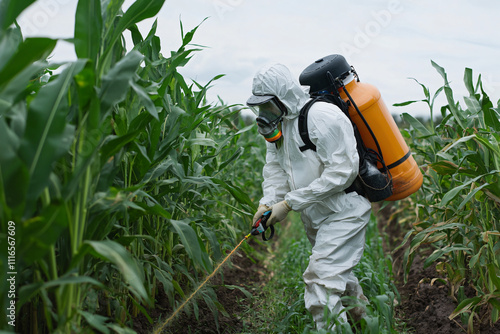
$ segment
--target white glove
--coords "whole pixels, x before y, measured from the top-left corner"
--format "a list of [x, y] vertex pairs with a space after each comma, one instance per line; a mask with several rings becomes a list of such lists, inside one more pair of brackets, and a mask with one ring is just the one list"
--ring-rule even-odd
[[273, 205], [271, 208], [272, 212], [267, 222], [267, 225], [272, 225], [285, 219], [288, 213], [292, 210], [291, 208], [285, 200]]
[[271, 210], [269, 209], [271, 208], [266, 205], [260, 204], [262, 205], [259, 205], [258, 209], [253, 218], [253, 225], [251, 226], [255, 225], [256, 221], [262, 217], [262, 216], [265, 212]]

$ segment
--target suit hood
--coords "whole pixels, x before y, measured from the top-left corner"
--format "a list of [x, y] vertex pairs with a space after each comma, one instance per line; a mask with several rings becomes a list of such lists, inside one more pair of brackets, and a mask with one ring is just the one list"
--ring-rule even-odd
[[283, 118], [292, 119], [298, 116], [301, 109], [309, 99], [309, 95], [293, 77], [288, 68], [284, 65], [277, 63], [263, 67], [259, 70], [254, 77], [253, 81], [252, 92], [255, 95], [271, 95], [276, 96], [286, 107], [289, 113]]

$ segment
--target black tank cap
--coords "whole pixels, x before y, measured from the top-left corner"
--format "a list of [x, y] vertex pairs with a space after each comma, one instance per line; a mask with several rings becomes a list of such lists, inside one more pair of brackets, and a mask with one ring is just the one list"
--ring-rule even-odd
[[325, 90], [331, 90], [331, 83], [326, 72], [330, 72], [334, 78], [343, 77], [347, 75], [351, 71], [351, 67], [343, 56], [338, 54], [332, 54], [334, 55], [329, 55], [317, 60], [302, 71], [299, 77], [300, 84], [306, 86], [310, 86], [310, 94]]

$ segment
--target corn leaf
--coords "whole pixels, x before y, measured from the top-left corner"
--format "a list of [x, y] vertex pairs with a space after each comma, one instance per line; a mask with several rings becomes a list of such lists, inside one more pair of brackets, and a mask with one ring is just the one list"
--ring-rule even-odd
[[2, 35], [2, 31], [6, 29], [11, 26], [20, 14], [29, 6], [37, 0], [2, 0], [0, 3], [0, 38]]
[[[19, 245], [18, 253], [26, 263], [30, 264], [46, 255], [49, 250], [57, 241], [60, 236], [68, 227], [68, 221], [66, 213], [63, 209], [62, 205], [55, 203], [43, 209], [38, 217], [26, 221], [23, 227], [23, 243]], [[36, 248], [36, 252], [32, 251]]]
[[220, 185], [224, 188], [241, 204], [246, 204], [250, 206], [251, 208], [255, 209], [255, 204], [244, 191], [240, 188], [234, 185], [229, 181], [224, 181], [217, 179], [213, 179], [213, 182]]
[[499, 299], [498, 299], [500, 296], [497, 295], [496, 297], [489, 298], [488, 301], [493, 307], [491, 311], [491, 319], [492, 323], [496, 323], [498, 320], [499, 319], [500, 303]]
[[108, 318], [101, 315], [95, 314], [90, 313], [79, 309], [78, 313], [82, 315], [90, 326], [95, 329], [96, 329], [101, 333], [106, 334], [110, 333], [109, 329], [110, 328], [106, 327], [106, 323], [109, 319]]
[[[116, 42], [120, 39], [124, 31], [130, 27], [143, 20], [152, 17], [157, 14], [163, 5], [166, 0], [138, 0], [133, 3], [123, 15], [119, 20], [117, 24], [113, 29], [113, 34], [106, 49], [101, 62], [105, 63], [107, 59], [111, 54]], [[111, 27], [107, 28], [110, 29]]]
[[144, 88], [140, 86], [134, 82], [130, 82], [130, 84], [132, 88], [142, 102], [147, 112], [157, 120], [159, 120], [158, 116], [158, 112], [156, 109], [156, 107], [149, 96], [148, 95]]
[[210, 289], [205, 290], [207, 291], [203, 291], [202, 295], [205, 302], [214, 315], [214, 318], [217, 329], [219, 329], [218, 312], [218, 307], [216, 306], [217, 298], [215, 294], [212, 289], [212, 293], [210, 293]]
[[447, 246], [443, 248], [435, 250], [425, 261], [424, 264], [424, 268], [426, 268], [442, 256], [451, 252], [458, 251], [464, 251], [468, 253], [472, 251], [469, 247], [466, 247], [462, 245], [458, 245], [451, 246]]
[[114, 29], [113, 21], [118, 17], [122, 16], [122, 6], [125, 0], [101, 0], [101, 11], [103, 26], [106, 30], [105, 35], [109, 34], [108, 30], [109, 31]]
[[485, 187], [489, 185], [489, 183], [486, 183], [476, 188], [467, 195], [466, 197], [460, 204], [457, 208], [457, 211], [462, 209], [475, 195], [477, 192], [481, 190]]
[[498, 143], [495, 147], [488, 139], [483, 137], [479, 135], [476, 135], [476, 140], [483, 144], [484, 145], [492, 151], [497, 157], [497, 159], [500, 159], [500, 149], [498, 145]]
[[454, 319], [457, 316], [464, 312], [466, 312], [472, 308], [480, 302], [481, 302], [482, 297], [472, 297], [474, 298], [469, 298], [464, 300], [458, 305], [454, 311], [449, 317], [450, 320]]
[[20, 44], [17, 50], [0, 70], [0, 88], [19, 74], [20, 72], [29, 67], [36, 61], [45, 59], [56, 46], [57, 40], [46, 38], [27, 38], [24, 42]]
[[488, 272], [490, 281], [493, 283], [496, 288], [497, 291], [500, 292], [500, 278], [497, 274], [498, 267], [496, 269], [494, 264], [488, 264]]
[[30, 177], [30, 181], [27, 196], [27, 208], [34, 203], [43, 189], [47, 186], [53, 163], [67, 152], [71, 144], [74, 131], [74, 127], [68, 124], [66, 120], [68, 109], [68, 99], [67, 92], [76, 74], [83, 69], [85, 61], [78, 61], [73, 63], [59, 75], [57, 79], [42, 87], [30, 105], [28, 112], [26, 123], [26, 128], [31, 130], [26, 131], [21, 143], [20, 154], [29, 169]]
[[406, 121], [414, 128], [420, 133], [423, 135], [421, 136], [429, 136], [433, 134], [418, 120], [414, 117], [407, 113], [403, 113], [402, 116], [402, 118]]
[[179, 220], [175, 220], [171, 219], [170, 222], [177, 234], [178, 234], [186, 252], [193, 262], [198, 266], [202, 268], [204, 267], [204, 263], [202, 257], [202, 251], [199, 245], [198, 241], [198, 237], [196, 233], [193, 228], [189, 225], [190, 219]]
[[210, 138], [196, 137], [198, 138], [193, 138], [188, 140], [187, 143], [188, 145], [192, 146], [196, 145], [203, 146], [212, 147], [216, 147], [216, 144], [214, 140]]
[[224, 285], [224, 287], [229, 289], [232, 290], [236, 289], [242, 292], [247, 298], [252, 299], [253, 299], [253, 295], [247, 290], [243, 287], [234, 285]]
[[485, 175], [481, 175], [452, 189], [445, 194], [439, 204], [440, 208], [445, 206], [459, 194], [464, 188], [468, 187], [471, 183], [475, 182], [479, 179]]
[[176, 291], [177, 291], [182, 298], [185, 298], [186, 297], [184, 292], [177, 281], [176, 280], [172, 280], [172, 284], [175, 290]]
[[222, 170], [231, 163], [240, 157], [243, 153], [243, 151], [241, 147], [239, 147], [230, 158], [223, 162], [219, 165], [219, 172]]
[[136, 261], [126, 249], [116, 242], [110, 240], [94, 241], [87, 240], [84, 244], [90, 246], [93, 250], [96, 256], [104, 258], [118, 267], [125, 280], [128, 284], [130, 290], [137, 297], [145, 301], [150, 300], [144, 285], [144, 275], [137, 265]]
[[463, 117], [454, 100], [453, 93], [452, 89], [449, 87], [449, 83], [447, 77], [447, 75], [443, 67], [439, 66], [438, 64], [433, 61], [431, 61], [432, 65], [438, 72], [443, 78], [445, 82], [444, 91], [448, 102], [448, 106], [451, 113], [452, 113], [455, 120], [461, 128], [462, 129], [466, 128], [465, 127], [463, 121]]
[[202, 229], [202, 230], [205, 235], [209, 241], [212, 251], [214, 254], [215, 261], [217, 262], [222, 259], [222, 255], [220, 245], [217, 239], [216, 233], [211, 229], [209, 228], [205, 222], [204, 222], [196, 224]]
[[162, 283], [164, 291], [168, 298], [171, 304], [174, 300], [174, 286], [172, 282], [172, 279], [171, 275], [163, 270], [157, 269], [155, 267], [154, 271], [155, 273], [155, 277]]
[[159, 12], [165, 1], [166, 0], [137, 0], [130, 6], [124, 14], [117, 27], [116, 30], [120, 32], [120, 34], [126, 29], [134, 24], [154, 16]]
[[470, 95], [472, 96], [476, 93], [475, 92], [473, 81], [473, 74], [472, 69], [468, 68], [466, 68], [464, 72], [464, 83]]
[[499, 115], [494, 108], [493, 104], [481, 85], [482, 98], [481, 101], [481, 108], [483, 112], [483, 119], [486, 126], [496, 131], [500, 131], [500, 124]]
[[111, 107], [124, 100], [130, 87], [130, 83], [133, 79], [137, 69], [143, 57], [138, 51], [131, 51], [117, 63], [115, 65], [102, 79], [102, 87], [99, 96], [101, 104], [101, 112], [106, 113], [110, 110]]
[[455, 163], [448, 161], [440, 161], [433, 163], [429, 164], [429, 167], [435, 170], [438, 174], [443, 175], [451, 175], [455, 173], [458, 169], [459, 167]]
[[405, 106], [415, 103], [420, 102], [424, 102], [427, 100], [413, 100], [411, 101], [407, 101], [399, 103], [394, 103], [393, 106], [398, 107]]
[[29, 171], [27, 166], [18, 155], [18, 150], [21, 144], [20, 139], [7, 125], [5, 118], [0, 118], [0, 141], [2, 144], [2, 148], [0, 151], [0, 177], [2, 178], [4, 188], [9, 190], [5, 194], [5, 200], [7, 205], [12, 209], [19, 207], [23, 208], [23, 201], [25, 197], [29, 183]]
[[25, 303], [41, 290], [56, 287], [73, 284], [79, 285], [84, 284], [90, 284], [98, 287], [104, 289], [105, 285], [98, 281], [93, 278], [86, 276], [64, 276], [57, 279], [48, 281], [43, 283], [39, 282], [33, 283], [28, 285], [24, 285], [19, 291], [19, 307]]
[[488, 245], [486, 244], [482, 246], [479, 251], [477, 251], [475, 255], [472, 256], [469, 262], [469, 268], [473, 268], [477, 263], [480, 260], [482, 252], [487, 250]]
[[80, 58], [90, 58], [95, 65], [98, 57], [97, 56], [101, 46], [102, 23], [101, 8], [100, 0], [79, 0], [78, 2], [75, 19], [74, 43], [76, 55]]
[[478, 114], [481, 110], [481, 106], [479, 103], [476, 98], [466, 97], [464, 97], [464, 100], [468, 109], [474, 114]]
[[21, 43], [23, 43], [23, 37], [20, 28], [16, 27], [15, 28], [11, 28], [7, 30], [4, 36], [0, 38], [0, 70], [4, 68], [6, 63], [8, 62], [17, 51]]

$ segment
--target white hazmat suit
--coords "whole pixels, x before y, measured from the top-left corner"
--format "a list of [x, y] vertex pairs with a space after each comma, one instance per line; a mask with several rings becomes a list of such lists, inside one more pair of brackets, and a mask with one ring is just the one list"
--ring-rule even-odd
[[[301, 152], [299, 148], [303, 145], [298, 129], [298, 118], [300, 110], [309, 99], [309, 96], [292, 76], [288, 68], [280, 64], [263, 67], [254, 77], [252, 91], [254, 95], [275, 95], [286, 107], [288, 112], [283, 118], [282, 124], [283, 142], [278, 148], [274, 143], [267, 143], [266, 163], [263, 170], [263, 197], [259, 204], [271, 206], [285, 199], [292, 210], [300, 212], [307, 236], [312, 245], [312, 254], [307, 268], [302, 277], [306, 283], [305, 296], [305, 306], [312, 314], [318, 329], [325, 328], [324, 305], [328, 307], [333, 314], [339, 314], [343, 308], [340, 298], [344, 295], [359, 297], [363, 296], [362, 290], [351, 269], [359, 262], [363, 252], [365, 240], [365, 228], [369, 220], [371, 209], [370, 201], [354, 192], [347, 193], [343, 190], [349, 187], [357, 176], [359, 162], [353, 128], [349, 120], [338, 107], [330, 103], [320, 102], [313, 104], [308, 115], [308, 128], [310, 140], [316, 145], [318, 151], [308, 150]], [[343, 311], [339, 319], [346, 322], [346, 315]]]

